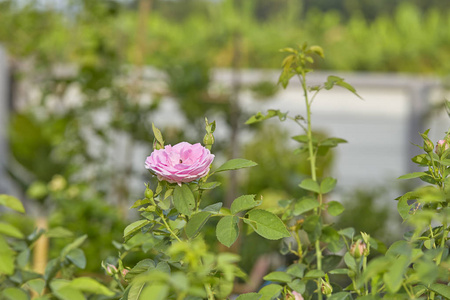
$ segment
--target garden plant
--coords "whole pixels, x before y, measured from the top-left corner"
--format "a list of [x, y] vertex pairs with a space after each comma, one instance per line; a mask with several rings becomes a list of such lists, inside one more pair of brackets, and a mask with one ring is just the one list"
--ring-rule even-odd
[[[423, 145], [417, 145], [425, 152], [411, 159], [424, 170], [402, 176], [398, 180], [419, 179], [424, 182], [398, 198], [398, 211], [408, 228], [403, 239], [395, 242], [388, 248], [376, 238], [350, 228], [335, 228], [327, 216], [337, 216], [345, 210], [341, 202], [329, 200], [338, 181], [331, 177], [319, 178], [317, 167], [318, 158], [346, 140], [335, 137], [323, 137], [313, 133], [311, 109], [318, 93], [339, 86], [359, 97], [356, 90], [342, 78], [332, 75], [321, 85], [309, 86], [307, 78], [315, 59], [324, 57], [322, 47], [303, 44], [295, 48], [286, 48], [282, 50], [286, 54], [279, 82], [285, 88], [292, 78], [299, 79], [303, 92], [305, 116], [291, 116], [278, 110], [270, 110], [266, 113], [259, 112], [248, 119], [247, 124], [257, 123], [275, 117], [298, 124], [301, 132], [292, 138], [300, 144], [296, 152], [306, 154], [311, 176], [299, 182], [299, 189], [306, 191], [300, 199], [279, 200], [277, 213], [259, 207], [264, 200], [252, 195], [242, 195], [234, 199], [230, 207], [223, 207], [222, 202], [210, 203], [207, 194], [222, 184], [216, 174], [247, 168], [257, 167], [257, 163], [246, 159], [231, 159], [217, 167], [213, 166], [216, 123], [205, 119], [206, 133], [201, 144], [183, 142], [168, 146], [161, 131], [153, 125], [153, 151], [142, 164], [150, 171], [144, 196], [135, 202], [131, 208], [139, 213], [140, 218], [124, 228], [122, 244], [114, 243], [119, 256], [106, 259], [101, 263], [105, 272], [111, 278], [103, 283], [93, 276], [74, 276], [74, 269], [86, 267], [86, 258], [82, 249], [86, 235], [74, 239], [49, 261], [43, 275], [30, 269], [30, 259], [38, 238], [43, 234], [56, 239], [71, 236], [67, 230], [35, 231], [26, 235], [11, 222], [0, 223], [0, 299], [131, 299], [228, 299], [233, 296], [233, 288], [238, 279], [245, 280], [247, 275], [239, 268], [240, 255], [226, 251], [217, 251], [205, 237], [206, 228], [213, 223], [216, 239], [226, 247], [231, 247], [240, 235], [257, 234], [268, 240], [280, 240], [280, 254], [292, 256], [292, 263], [279, 270], [264, 275], [265, 285], [255, 292], [237, 295], [237, 300], [304, 299], [332, 300], [359, 299], [450, 299], [450, 263], [448, 242], [450, 227], [450, 132], [445, 133], [436, 144], [428, 138], [428, 131], [422, 133]], [[0, 195], [0, 205], [24, 214], [22, 203], [12, 196]], [[446, 101], [446, 106], [450, 113], [450, 103]], [[136, 256], [144, 258], [136, 262]]]

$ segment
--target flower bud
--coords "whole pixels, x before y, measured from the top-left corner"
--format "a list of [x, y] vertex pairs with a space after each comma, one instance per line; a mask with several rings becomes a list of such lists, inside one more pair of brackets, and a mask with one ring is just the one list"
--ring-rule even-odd
[[107, 274], [111, 276], [117, 273], [118, 271], [118, 270], [114, 265], [108, 264], [107, 264], [105, 269]]
[[444, 140], [439, 140], [436, 145], [435, 152], [439, 157], [447, 150], [448, 150], [450, 146], [448, 141]]
[[349, 251], [351, 255], [355, 258], [359, 258], [362, 256], [368, 256], [369, 254], [369, 249], [368, 249], [366, 244], [360, 239], [357, 240], [357, 241], [352, 244]]
[[330, 283], [326, 281], [321, 278], [320, 280], [321, 282], [321, 290], [322, 294], [327, 295], [327, 296], [332, 294], [333, 289]]
[[153, 199], [153, 195], [154, 195], [153, 191], [149, 188], [147, 187], [145, 191], [145, 197], [148, 199]]
[[432, 141], [426, 137], [424, 137], [424, 141], [423, 146], [424, 151], [428, 153], [432, 152], [434, 148], [434, 145]]
[[205, 135], [203, 140], [203, 144], [207, 147], [213, 145], [215, 141], [214, 136], [212, 133], [208, 133], [206, 134]]

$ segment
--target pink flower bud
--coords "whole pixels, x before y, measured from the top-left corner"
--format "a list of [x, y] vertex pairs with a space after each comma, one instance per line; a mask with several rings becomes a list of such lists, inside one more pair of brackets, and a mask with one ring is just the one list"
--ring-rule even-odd
[[118, 269], [114, 266], [115, 265], [107, 264], [106, 269], [106, 273], [111, 276], [117, 273], [118, 271]]
[[349, 251], [351, 255], [355, 258], [359, 258], [362, 256], [368, 256], [369, 252], [368, 248], [367, 250], [367, 245], [360, 239], [357, 240], [357, 241], [352, 244]]
[[129, 270], [127, 269], [123, 269], [122, 274], [123, 278], [124, 277], [128, 274]]
[[448, 150], [450, 146], [449, 143], [445, 140], [439, 140], [437, 143], [435, 150], [435, 153], [439, 156], [441, 156], [444, 152], [444, 151]]

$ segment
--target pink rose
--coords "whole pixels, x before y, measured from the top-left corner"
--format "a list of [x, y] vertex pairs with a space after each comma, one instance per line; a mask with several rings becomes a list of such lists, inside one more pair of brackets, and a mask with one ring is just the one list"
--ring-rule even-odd
[[168, 145], [163, 148], [165, 149], [155, 150], [147, 158], [145, 162], [145, 168], [150, 170], [157, 175], [158, 179], [167, 181], [170, 183], [178, 183], [180, 186], [182, 182], [190, 182], [208, 175], [209, 168], [214, 158], [213, 154], [199, 143], [192, 145], [186, 142], [182, 142], [173, 146]]

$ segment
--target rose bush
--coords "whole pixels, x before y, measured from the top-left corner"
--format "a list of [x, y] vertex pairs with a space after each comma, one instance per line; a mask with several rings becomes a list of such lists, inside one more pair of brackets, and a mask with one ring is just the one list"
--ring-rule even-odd
[[157, 175], [159, 180], [164, 180], [170, 183], [176, 183], [178, 184], [190, 182], [203, 177], [207, 175], [211, 164], [214, 159], [214, 155], [199, 143], [193, 144], [193, 145], [187, 142], [182, 142], [173, 146], [168, 145], [161, 149], [154, 150], [147, 158], [145, 162], [145, 167]]

